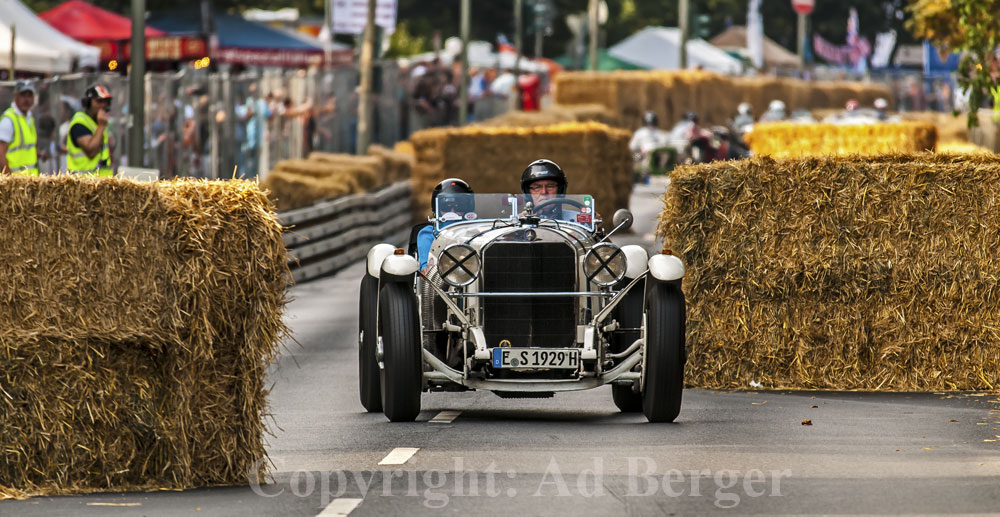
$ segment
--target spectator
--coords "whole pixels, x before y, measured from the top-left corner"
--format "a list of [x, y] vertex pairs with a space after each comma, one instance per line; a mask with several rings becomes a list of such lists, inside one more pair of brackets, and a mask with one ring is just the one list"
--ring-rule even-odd
[[468, 90], [468, 117], [466, 122], [472, 122], [476, 120], [475, 111], [475, 105], [486, 93], [488, 86], [486, 79], [486, 75], [484, 71], [477, 67], [470, 68], [470, 80]]
[[323, 105], [316, 109], [316, 119], [314, 143], [314, 148], [325, 151], [330, 151], [334, 149], [334, 134], [333, 129], [336, 119], [336, 97], [330, 96]]
[[511, 73], [509, 69], [503, 69], [500, 75], [490, 83], [490, 92], [495, 96], [502, 98], [508, 98], [514, 93], [514, 89], [516, 85], [516, 79], [513, 73]]
[[87, 89], [81, 102], [83, 110], [76, 112], [71, 120], [66, 146], [68, 153], [67, 168], [68, 172], [78, 174], [95, 174], [102, 177], [112, 177], [110, 133], [107, 128], [109, 120], [108, 114], [112, 101], [112, 96], [107, 87], [102, 84], [94, 84]]
[[[435, 73], [427, 71], [425, 66], [424, 71], [418, 74], [418, 70], [414, 70], [415, 78], [414, 88], [411, 97], [410, 121], [413, 132], [431, 126], [433, 121], [436, 117], [436, 113], [437, 109], [435, 101]], [[424, 65], [418, 65], [419, 70]]]
[[244, 169], [241, 177], [249, 179], [258, 177], [261, 172], [260, 167], [260, 154], [263, 146], [268, 121], [271, 117], [271, 110], [269, 105], [270, 95], [267, 99], [259, 97], [258, 86], [255, 81], [249, 85], [245, 105], [247, 119], [246, 128], [246, 139], [242, 151], [245, 160]]
[[0, 119], [0, 174], [7, 174], [11, 173], [28, 176], [38, 176], [39, 172], [38, 166], [37, 137], [34, 119], [31, 110], [35, 103], [35, 95], [36, 89], [33, 82], [23, 80], [16, 83], [14, 93], [14, 100], [10, 107], [5, 111]]

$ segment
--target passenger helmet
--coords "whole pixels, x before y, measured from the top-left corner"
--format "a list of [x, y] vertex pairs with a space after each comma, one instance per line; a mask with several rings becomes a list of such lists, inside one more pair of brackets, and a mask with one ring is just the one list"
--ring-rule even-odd
[[845, 106], [846, 111], [853, 111], [857, 109], [859, 105], [858, 101], [854, 99], [849, 99], [851, 100], [848, 100]]
[[646, 111], [643, 116], [643, 125], [648, 126], [658, 126], [658, 118], [655, 112], [651, 111]]
[[877, 98], [874, 102], [874, 107], [879, 110], [883, 110], [888, 108], [888, 102], [883, 98]]
[[531, 163], [523, 172], [521, 182], [522, 192], [526, 194], [530, 193], [529, 188], [531, 183], [541, 180], [550, 180], [555, 181], [558, 185], [558, 194], [565, 194], [567, 189], [567, 180], [565, 175], [561, 168], [551, 160], [544, 159], [540, 159]]
[[458, 178], [449, 178], [440, 182], [433, 190], [431, 200], [431, 208], [432, 212], [436, 210], [436, 202], [439, 195], [456, 194], [470, 194], [474, 193], [473, 191], [467, 182]]
[[109, 90], [104, 84], [96, 83], [87, 88], [81, 101], [81, 103], [85, 109], [89, 108], [93, 100], [98, 99], [106, 99], [110, 101], [113, 98]]
[[768, 111], [773, 111], [778, 112], [776, 111], [784, 112], [786, 108], [785, 104], [783, 101], [775, 99], [770, 102], [768, 109]]

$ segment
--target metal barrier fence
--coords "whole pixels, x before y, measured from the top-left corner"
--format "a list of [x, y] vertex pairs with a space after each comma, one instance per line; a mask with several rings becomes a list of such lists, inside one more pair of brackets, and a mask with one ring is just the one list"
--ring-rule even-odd
[[[213, 178], [254, 177], [270, 169], [280, 159], [305, 157], [312, 150], [354, 153], [356, 137], [358, 72], [353, 66], [326, 70], [265, 70], [259, 73], [234, 76], [225, 71], [213, 73], [188, 68], [175, 73], [148, 73], [145, 79], [145, 155], [143, 164], [127, 164], [129, 117], [128, 78], [117, 74], [77, 74], [58, 76], [37, 81], [36, 105], [33, 109], [42, 157], [39, 169], [45, 174], [65, 169], [65, 144], [69, 121], [80, 107], [80, 99], [88, 86], [99, 81], [109, 87], [114, 98], [110, 112], [109, 132], [112, 136], [113, 166], [135, 165], [159, 169], [163, 178], [185, 176]], [[399, 89], [399, 69], [393, 61], [376, 64], [374, 104], [375, 110], [373, 142], [390, 146], [406, 136], [399, 131], [404, 98]], [[0, 83], [0, 104], [5, 110], [13, 98], [13, 82]]]
[[289, 264], [296, 282], [306, 281], [335, 271], [364, 257], [372, 245], [382, 242], [404, 245], [408, 241], [412, 220], [410, 185], [408, 181], [403, 181], [388, 186], [376, 192], [347, 196], [278, 214], [282, 226], [289, 227], [284, 236], [285, 245], [289, 250]]

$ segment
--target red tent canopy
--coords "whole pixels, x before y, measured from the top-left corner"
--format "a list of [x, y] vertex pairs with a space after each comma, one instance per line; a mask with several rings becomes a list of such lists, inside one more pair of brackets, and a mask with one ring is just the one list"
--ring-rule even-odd
[[[63, 4], [41, 13], [38, 16], [63, 33], [77, 40], [89, 43], [100, 41], [114, 41], [127, 40], [131, 38], [131, 20], [124, 16], [100, 8], [81, 0], [69, 0]], [[147, 38], [164, 36], [166, 32], [147, 26], [144, 31]]]

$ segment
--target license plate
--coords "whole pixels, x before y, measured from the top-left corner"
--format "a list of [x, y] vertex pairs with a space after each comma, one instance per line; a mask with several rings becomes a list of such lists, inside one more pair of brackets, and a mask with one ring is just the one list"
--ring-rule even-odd
[[492, 348], [492, 368], [548, 368], [575, 369], [580, 367], [580, 349], [549, 349], [527, 348]]

